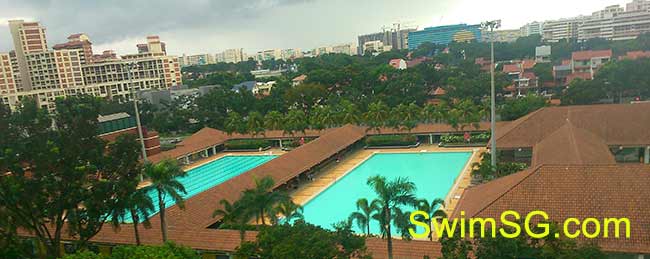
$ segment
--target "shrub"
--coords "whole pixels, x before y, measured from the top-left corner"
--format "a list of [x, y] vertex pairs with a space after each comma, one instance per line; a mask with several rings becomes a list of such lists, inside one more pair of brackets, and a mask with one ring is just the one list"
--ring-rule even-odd
[[189, 248], [181, 246], [168, 242], [161, 247], [159, 246], [119, 246], [114, 248], [109, 259], [130, 259], [132, 258], [149, 259], [199, 259], [200, 257], [197, 252]]
[[415, 145], [417, 142], [417, 138], [413, 135], [380, 135], [376, 136], [370, 136], [366, 138], [366, 145], [369, 146], [381, 147], [382, 146], [404, 146]]
[[[294, 148], [300, 146], [300, 139], [294, 139], [291, 141], [283, 141], [283, 147], [287, 147]], [[308, 143], [314, 139], [312, 138], [304, 138], [304, 142], [305, 144]]]
[[65, 255], [62, 259], [101, 259], [106, 258], [102, 256], [90, 251], [84, 251], [82, 252], [78, 252], [74, 254]]
[[[454, 144], [465, 143], [468, 141], [465, 141], [464, 135], [444, 135], [442, 136], [441, 137], [441, 143], [446, 144]], [[470, 143], [486, 143], [488, 142], [490, 138], [490, 134], [488, 133], [479, 133], [477, 134], [471, 134], [470, 139]]]
[[256, 150], [260, 148], [265, 148], [271, 146], [271, 141], [267, 140], [245, 139], [243, 140], [230, 140], [225, 143], [225, 148], [229, 150], [239, 150], [252, 149]]

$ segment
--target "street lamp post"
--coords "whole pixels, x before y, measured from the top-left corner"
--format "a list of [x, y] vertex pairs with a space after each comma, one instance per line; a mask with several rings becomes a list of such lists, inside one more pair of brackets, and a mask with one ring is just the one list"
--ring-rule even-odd
[[496, 96], [495, 89], [495, 77], [494, 54], [494, 30], [500, 28], [501, 20], [494, 20], [481, 23], [481, 27], [484, 29], [489, 29], [490, 35], [489, 35], [491, 54], [491, 63], [490, 67], [491, 81], [491, 119], [491, 167], [496, 168], [497, 157], [496, 142], [496, 107], [495, 100]]
[[[129, 80], [129, 88], [132, 95], [135, 115], [136, 119], [137, 129], [141, 146], [142, 157], [144, 162], [148, 162], [144, 140], [142, 127], [140, 117], [138, 105], [137, 100], [137, 94], [134, 87], [133, 82], [132, 69], [138, 65], [135, 63], [128, 63], [127, 66], [127, 73]], [[140, 174], [140, 181], [143, 181], [143, 176], [144, 175]]]

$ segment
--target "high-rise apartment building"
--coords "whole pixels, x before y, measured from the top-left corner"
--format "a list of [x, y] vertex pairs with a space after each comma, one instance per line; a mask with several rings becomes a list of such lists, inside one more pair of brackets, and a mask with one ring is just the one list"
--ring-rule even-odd
[[613, 18], [624, 12], [624, 9], [618, 5], [607, 6], [605, 9], [593, 13], [592, 16], [585, 19], [580, 27], [578, 35], [578, 40], [584, 40], [594, 38], [600, 38], [611, 39], [613, 36]]
[[14, 75], [14, 71], [11, 60], [11, 57], [9, 53], [0, 53], [0, 94], [7, 94], [16, 93], [17, 90]]
[[53, 110], [57, 98], [80, 94], [89, 94], [94, 96], [129, 100], [133, 95], [128, 78], [127, 67], [133, 67], [133, 90], [167, 88], [182, 84], [179, 65], [176, 57], [166, 55], [165, 46], [156, 35], [147, 38], [146, 48], [139, 48], [139, 53], [120, 57], [110, 50], [98, 55], [93, 55], [90, 40], [86, 34], [75, 34], [68, 37], [68, 42], [55, 45], [53, 50], [48, 49], [45, 34], [45, 29], [36, 22], [17, 21], [10, 21], [10, 30], [14, 41], [15, 51], [0, 54], [0, 101], [14, 110], [23, 98], [32, 97], [40, 107]]
[[223, 51], [223, 52], [215, 54], [215, 60], [218, 64], [220, 62], [229, 63], [238, 63], [247, 60], [247, 57], [242, 48], [237, 48], [235, 49], [229, 49]]
[[650, 0], [633, 0], [632, 2], [627, 4], [626, 7], [626, 11], [630, 12], [631, 11], [646, 11], [650, 10]]
[[80, 63], [84, 64], [92, 62], [92, 55], [93, 57], [92, 48], [92, 44], [89, 37], [86, 34], [80, 33], [71, 35], [67, 38], [69, 42], [54, 45], [53, 48], [55, 50], [65, 50], [63, 49], [71, 50], [75, 50], [79, 52], [80, 56]]
[[534, 22], [528, 23], [520, 28], [520, 32], [522, 37], [526, 37], [532, 35], [541, 35], [542, 33], [544, 23], [535, 21]]
[[11, 20], [9, 23], [10, 32], [12, 36], [15, 49], [16, 60], [18, 65], [19, 70], [17, 71], [21, 84], [19, 88], [27, 90], [31, 90], [31, 86], [30, 75], [27, 73], [20, 73], [24, 71], [28, 71], [26, 56], [27, 54], [47, 51], [47, 41], [45, 35], [45, 28], [41, 26], [38, 22], [26, 22], [23, 20]]
[[561, 40], [570, 39], [574, 39], [578, 37], [580, 27], [585, 20], [585, 16], [578, 16], [580, 17], [561, 19], [559, 20], [547, 21], [544, 23], [542, 31], [542, 36], [545, 41], [552, 42], [557, 42]]
[[210, 54], [206, 54], [188, 55], [183, 54], [179, 59], [179, 63], [181, 67], [200, 65], [214, 64], [216, 61], [214, 56]]

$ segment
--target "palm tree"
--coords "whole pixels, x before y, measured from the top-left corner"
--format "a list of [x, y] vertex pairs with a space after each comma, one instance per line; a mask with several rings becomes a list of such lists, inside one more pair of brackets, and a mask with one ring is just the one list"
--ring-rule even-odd
[[282, 128], [285, 133], [292, 134], [295, 132], [303, 132], [304, 134], [306, 128], [308, 127], [307, 122], [307, 118], [305, 114], [302, 110], [296, 109], [292, 109], [294, 110], [290, 110], [284, 119], [283, 123]]
[[155, 210], [152, 199], [148, 194], [148, 188], [142, 188], [133, 191], [122, 201], [123, 209], [114, 210], [111, 216], [111, 223], [115, 228], [119, 228], [120, 224], [126, 221], [130, 217], [132, 221], [136, 243], [137, 246], [141, 244], [139, 233], [138, 224], [142, 223], [146, 228], [150, 228], [150, 223], [149, 218], [151, 213]]
[[243, 119], [239, 113], [233, 111], [229, 112], [228, 112], [224, 128], [226, 132], [226, 133], [231, 134], [235, 132], [240, 133], [245, 133], [245, 125], [243, 121]]
[[277, 216], [282, 214], [282, 219], [285, 223], [289, 223], [297, 219], [304, 219], [303, 211], [303, 207], [297, 204], [290, 200], [285, 201], [281, 202], [274, 208], [274, 213], [277, 217], [270, 218], [273, 220], [272, 224], [276, 224], [281, 220]]
[[351, 124], [358, 125], [360, 120], [359, 117], [360, 112], [357, 106], [353, 103], [347, 100], [343, 100], [339, 105], [338, 109], [340, 113], [339, 120], [342, 124]]
[[368, 111], [363, 115], [366, 125], [373, 129], [379, 131], [381, 127], [386, 125], [386, 120], [390, 119], [389, 118], [389, 107], [381, 101], [377, 101], [368, 105]]
[[274, 181], [271, 177], [268, 176], [261, 179], [255, 179], [255, 187], [252, 189], [248, 189], [243, 192], [242, 201], [245, 206], [255, 212], [257, 222], [261, 222], [262, 225], [266, 225], [265, 217], [273, 218], [277, 215], [273, 215], [275, 206], [280, 203], [290, 201], [290, 197], [283, 192], [273, 191]]
[[[425, 199], [423, 199], [418, 202], [418, 209], [425, 212], [429, 215], [428, 223], [431, 228], [432, 226], [432, 221], [438, 218], [447, 217], [447, 214], [440, 208], [445, 207], [444, 200], [440, 199], [433, 199], [430, 203]], [[433, 236], [431, 232], [429, 234], [429, 239], [433, 241]]]
[[179, 207], [179, 208], [184, 209], [184, 200], [181, 194], [186, 194], [186, 191], [184, 187], [177, 179], [186, 175], [186, 172], [181, 169], [176, 160], [170, 159], [166, 159], [156, 164], [145, 164], [144, 173], [150, 180], [152, 184], [147, 188], [151, 188], [157, 192], [158, 204], [163, 243], [167, 241], [167, 229], [165, 217], [165, 199], [168, 194]]
[[249, 113], [247, 118], [246, 121], [248, 132], [252, 133], [255, 136], [261, 133], [264, 133], [264, 118], [261, 113], [257, 112], [258, 111], [254, 111]]
[[352, 213], [349, 217], [349, 221], [356, 221], [360, 229], [366, 229], [366, 235], [370, 236], [370, 221], [374, 218], [372, 218], [379, 209], [379, 200], [374, 200], [369, 204], [368, 199], [362, 198], [357, 201], [356, 205], [357, 207], [357, 211]]
[[413, 206], [417, 206], [417, 200], [414, 195], [416, 188], [414, 183], [403, 177], [399, 177], [392, 181], [387, 181], [385, 177], [379, 175], [371, 177], [367, 180], [367, 184], [372, 187], [378, 197], [376, 200], [379, 204], [381, 213], [384, 219], [382, 228], [384, 229], [387, 239], [387, 247], [389, 259], [393, 259], [393, 253], [391, 229], [391, 224], [393, 223], [395, 216], [399, 216], [400, 211], [399, 206], [408, 205]]
[[243, 242], [245, 238], [246, 226], [247, 223], [250, 219], [250, 212], [245, 209], [241, 204], [240, 201], [238, 201], [232, 204], [227, 200], [223, 199], [219, 202], [222, 206], [222, 209], [217, 209], [213, 212], [212, 217], [221, 217], [222, 224], [227, 224], [237, 228], [240, 232], [240, 242], [244, 243]]
[[264, 117], [264, 125], [266, 129], [271, 130], [278, 130], [282, 128], [283, 122], [284, 117], [283, 117], [282, 113], [281, 113], [277, 111], [269, 111]]

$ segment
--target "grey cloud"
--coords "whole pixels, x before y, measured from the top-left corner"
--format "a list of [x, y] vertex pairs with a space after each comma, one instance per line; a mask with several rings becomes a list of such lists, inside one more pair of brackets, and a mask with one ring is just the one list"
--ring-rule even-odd
[[[132, 37], [186, 29], [209, 28], [214, 31], [227, 30], [240, 23], [242, 19], [253, 20], [262, 13], [277, 8], [309, 2], [312, 0], [218, 0], [214, 1], [204, 0], [161, 0], [151, 1], [135, 0], [129, 1], [45, 0], [10, 1], [0, 0], [0, 20], [18, 17], [29, 17], [41, 21], [47, 28], [48, 37], [52, 43], [63, 42], [69, 34], [83, 32], [89, 34], [92, 40], [97, 43], [105, 43], [117, 41]], [[0, 39], [0, 50], [11, 48], [9, 40], [5, 39], [6, 32], [0, 32], [4, 35]]]

